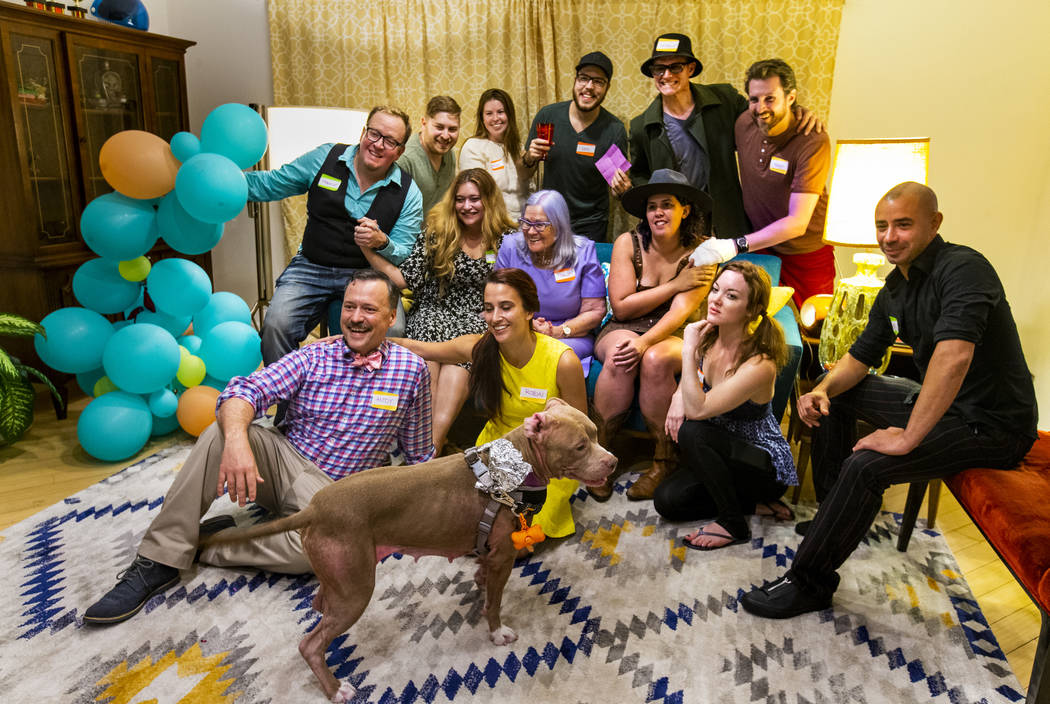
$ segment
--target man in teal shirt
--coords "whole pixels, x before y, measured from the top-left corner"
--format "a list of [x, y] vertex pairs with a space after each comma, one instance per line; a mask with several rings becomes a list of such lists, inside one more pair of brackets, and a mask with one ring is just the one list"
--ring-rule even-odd
[[278, 278], [262, 330], [263, 363], [270, 364], [297, 347], [324, 316], [330, 302], [340, 297], [353, 270], [370, 268], [364, 250], [371, 250], [397, 265], [406, 258], [419, 233], [422, 219], [422, 194], [412, 178], [395, 164], [411, 132], [407, 115], [399, 109], [381, 106], [371, 109], [359, 145], [324, 144], [276, 170], [247, 173], [250, 201], [271, 201], [306, 193], [308, 217], [299, 251]]
[[459, 138], [461, 108], [453, 98], [446, 96], [435, 96], [428, 101], [425, 115], [422, 119], [420, 133], [411, 137], [396, 164], [403, 170], [407, 171], [421, 191], [423, 202], [422, 208], [424, 217], [437, 202], [444, 196], [456, 174], [456, 161], [453, 149]]

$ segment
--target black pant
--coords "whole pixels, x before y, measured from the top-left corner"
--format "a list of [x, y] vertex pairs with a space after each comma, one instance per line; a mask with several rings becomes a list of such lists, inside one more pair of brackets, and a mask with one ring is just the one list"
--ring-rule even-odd
[[896, 377], [868, 376], [853, 388], [832, 399], [829, 414], [815, 431], [813, 445], [814, 481], [821, 504], [812, 525], [797, 551], [788, 576], [808, 590], [818, 595], [829, 595], [837, 589], [839, 578], [836, 571], [862, 541], [881, 507], [883, 493], [890, 485], [941, 478], [974, 467], [1012, 469], [1031, 447], [1034, 439], [968, 423], [960, 417], [946, 413], [912, 452], [902, 456], [891, 456], [868, 450], [851, 452], [856, 440], [856, 420], [862, 420], [877, 428], [906, 426], [920, 388], [914, 381]]
[[736, 539], [750, 538], [750, 526], [743, 516], [754, 512], [756, 503], [772, 501], [783, 495], [786, 486], [778, 482], [769, 454], [723, 428], [705, 421], [685, 421], [677, 435], [682, 459], [680, 469], [663, 482], [654, 492], [654, 507], [666, 520], [681, 521], [712, 517]]

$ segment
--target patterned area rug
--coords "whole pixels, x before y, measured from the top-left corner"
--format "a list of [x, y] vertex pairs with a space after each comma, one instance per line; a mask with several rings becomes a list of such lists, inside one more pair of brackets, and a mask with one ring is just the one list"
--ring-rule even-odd
[[[915, 532], [907, 555], [894, 550], [898, 516], [883, 514], [847, 565], [832, 609], [785, 622], [755, 619], [738, 608], [742, 591], [781, 574], [799, 540], [790, 524], [754, 518], [752, 543], [706, 553], [686, 550], [679, 541], [695, 525], [664, 523], [647, 502], [629, 503], [622, 494], [627, 482], [623, 477], [613, 500], [599, 505], [580, 491], [575, 500], [577, 535], [548, 544], [515, 566], [504, 597], [505, 622], [517, 631], [520, 640], [505, 648], [490, 645], [469, 560], [389, 558], [379, 566], [376, 594], [361, 621], [332, 645], [328, 663], [359, 688], [359, 702], [583, 702], [587, 703], [856, 702], [1011, 702], [1023, 699], [1020, 688], [943, 539], [935, 531]], [[0, 689], [6, 702], [52, 701], [127, 704], [190, 702], [319, 702], [325, 700], [297, 650], [296, 644], [319, 617], [309, 606], [317, 585], [312, 578], [203, 567], [185, 571], [180, 586], [154, 598], [140, 615], [121, 625], [100, 629], [81, 626], [82, 610], [112, 585], [114, 576], [130, 562], [140, 538], [188, 450], [184, 444], [163, 451], [7, 530], [0, 546], [0, 582], [5, 596], [0, 607]], [[238, 524], [256, 520], [250, 511], [239, 511]], [[801, 506], [800, 519], [813, 512]]]

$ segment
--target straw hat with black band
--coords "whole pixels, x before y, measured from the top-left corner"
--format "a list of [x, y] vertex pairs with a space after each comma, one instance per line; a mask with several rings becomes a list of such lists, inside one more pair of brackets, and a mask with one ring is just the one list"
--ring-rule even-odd
[[692, 185], [684, 175], [671, 169], [658, 169], [653, 172], [648, 183], [633, 187], [622, 195], [621, 200], [622, 207], [630, 214], [641, 219], [646, 218], [646, 208], [649, 197], [660, 194], [669, 194], [675, 196], [683, 205], [688, 204], [708, 214], [712, 211], [713, 201], [709, 195]]

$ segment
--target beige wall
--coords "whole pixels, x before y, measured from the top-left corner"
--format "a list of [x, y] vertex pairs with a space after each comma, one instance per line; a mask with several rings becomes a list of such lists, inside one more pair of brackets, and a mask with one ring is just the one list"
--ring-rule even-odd
[[[949, 240], [971, 246], [984, 253], [1000, 273], [1014, 313], [1043, 412], [1039, 427], [1050, 428], [1050, 272], [1047, 241], [1050, 224], [1050, 95], [1045, 86], [1050, 57], [1050, 3], [1038, 0], [985, 3], [938, 0], [847, 0], [843, 13], [829, 119], [832, 139], [929, 135], [931, 139], [930, 185], [937, 191], [945, 218], [942, 232]], [[839, 254], [840, 271], [852, 271], [849, 251]]]

